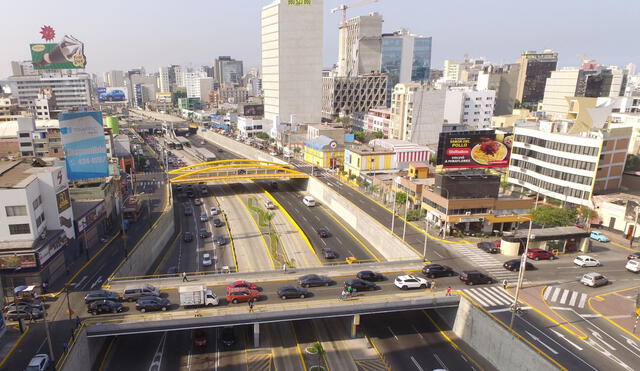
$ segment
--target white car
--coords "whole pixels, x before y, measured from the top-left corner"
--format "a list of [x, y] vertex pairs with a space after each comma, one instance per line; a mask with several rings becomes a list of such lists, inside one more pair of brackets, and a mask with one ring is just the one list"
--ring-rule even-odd
[[220, 210], [216, 207], [211, 207], [210, 211], [211, 213], [211, 215], [218, 215], [220, 214]]
[[25, 371], [43, 371], [48, 369], [49, 367], [50, 360], [48, 355], [46, 354], [36, 354], [30, 361], [28, 365], [25, 369]]
[[582, 255], [576, 257], [573, 262], [577, 265], [581, 267], [597, 267], [601, 265], [601, 263], [596, 259], [592, 257], [586, 255]]
[[394, 283], [397, 287], [402, 289], [417, 288], [427, 288], [428, 281], [426, 279], [410, 275], [402, 275], [404, 276], [399, 276], [395, 279]]
[[204, 254], [203, 255], [202, 265], [204, 266], [211, 266], [212, 264], [212, 262], [211, 257], [209, 253], [206, 253]]

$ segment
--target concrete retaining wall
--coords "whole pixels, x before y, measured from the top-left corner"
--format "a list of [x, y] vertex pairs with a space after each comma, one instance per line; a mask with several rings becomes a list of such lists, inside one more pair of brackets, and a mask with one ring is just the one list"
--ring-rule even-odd
[[112, 276], [117, 277], [125, 277], [143, 275], [147, 274], [154, 265], [155, 260], [161, 256], [165, 248], [173, 236], [175, 228], [173, 205], [171, 205], [158, 219], [139, 243], [135, 249], [131, 251], [127, 259]]
[[86, 328], [82, 328], [77, 335], [76, 341], [70, 349], [69, 353], [61, 368], [62, 371], [80, 371], [96, 369], [96, 362], [106, 341], [110, 338], [106, 337], [102, 338], [87, 338], [86, 333]]
[[559, 369], [555, 365], [534, 348], [523, 341], [509, 330], [494, 320], [465, 297], [461, 297], [453, 329], [454, 333], [472, 347], [499, 370], [542, 371]]
[[233, 139], [217, 133], [210, 131], [205, 132], [199, 131], [198, 135], [215, 144], [231, 151], [248, 159], [274, 162], [284, 164], [288, 163], [280, 159], [248, 145], [243, 144]]

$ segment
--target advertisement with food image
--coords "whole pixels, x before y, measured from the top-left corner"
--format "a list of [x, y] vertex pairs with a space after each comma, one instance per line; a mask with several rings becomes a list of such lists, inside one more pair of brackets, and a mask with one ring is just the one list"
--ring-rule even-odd
[[444, 168], [474, 168], [497, 167], [508, 167], [512, 141], [512, 135], [506, 134], [497, 134], [489, 132], [485, 133], [472, 135], [459, 135], [451, 134], [444, 141], [446, 148], [444, 149], [441, 163]]

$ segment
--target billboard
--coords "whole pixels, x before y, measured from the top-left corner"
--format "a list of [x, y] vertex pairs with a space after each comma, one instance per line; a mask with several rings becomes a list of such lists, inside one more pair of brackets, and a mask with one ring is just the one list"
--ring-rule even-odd
[[58, 210], [59, 214], [66, 210], [71, 206], [70, 203], [70, 198], [69, 191], [70, 190], [66, 189], [65, 190], [56, 194], [56, 198]]
[[264, 106], [261, 104], [246, 104], [248, 105], [244, 105], [243, 114], [245, 116], [263, 116], [264, 114]]
[[59, 123], [66, 159], [67, 175], [70, 180], [79, 180], [104, 177], [108, 176], [108, 162], [103, 128], [102, 113], [99, 111], [88, 111], [86, 112], [76, 112], [64, 113], [59, 116]]
[[477, 168], [508, 167], [511, 148], [513, 139], [513, 135], [497, 134], [493, 131], [477, 131], [473, 132], [452, 132], [440, 134], [438, 153], [438, 164], [443, 166], [443, 168]]
[[42, 43], [30, 44], [31, 57], [34, 69], [78, 69], [85, 68], [86, 64], [86, 58], [84, 54], [84, 44], [70, 35], [65, 35], [62, 41], [58, 43]]
[[27, 268], [31, 268], [36, 267], [36, 259], [34, 254], [13, 254], [11, 255], [0, 256], [0, 269], [8, 269]]
[[126, 87], [98, 87], [97, 90], [98, 102], [101, 103], [118, 102], [116, 103], [126, 102], [127, 100]]

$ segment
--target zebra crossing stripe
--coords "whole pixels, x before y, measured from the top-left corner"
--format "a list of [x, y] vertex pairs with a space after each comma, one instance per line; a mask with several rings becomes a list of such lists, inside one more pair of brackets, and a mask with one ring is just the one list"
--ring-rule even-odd
[[558, 297], [561, 292], [561, 290], [557, 288], [554, 288], [554, 291], [552, 296], [551, 299], [552, 302], [556, 302], [556, 301]]
[[484, 307], [490, 306], [486, 303], [486, 302], [477, 296], [472, 292], [472, 289], [468, 290], [464, 290], [466, 293], [479, 303]]
[[498, 287], [493, 288], [495, 289], [496, 294], [503, 298], [508, 302], [506, 303], [512, 303], [512, 302], [514, 298], [508, 293], [503, 289]]
[[548, 298], [551, 292], [552, 290], [553, 292], [553, 287], [550, 287], [548, 286], [544, 293], [544, 300], [547, 301], [548, 301]]
[[478, 288], [477, 290], [481, 293], [485, 295], [491, 299], [489, 300], [495, 303], [494, 305], [499, 305], [503, 304], [502, 300], [500, 300], [500, 298], [494, 296], [495, 292], [490, 288]]
[[566, 302], [566, 300], [570, 292], [569, 290], [563, 290], [563, 292], [560, 301], [561, 304], [565, 304]]
[[579, 308], [584, 308], [587, 298], [587, 294], [583, 293], [582, 293], [580, 301], [578, 305]]
[[579, 293], [577, 291], [573, 291], [569, 303], [570, 306], [574, 306], [578, 297]]

